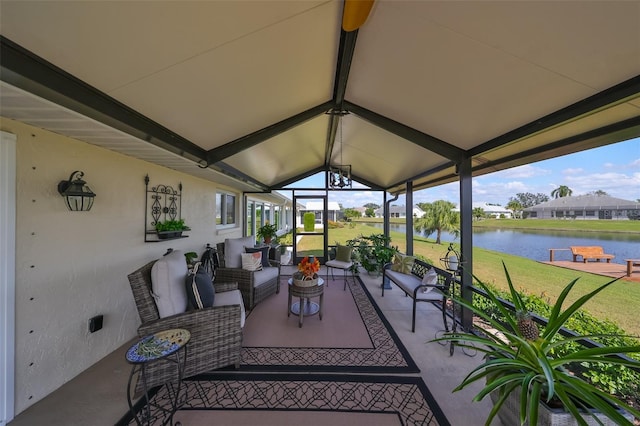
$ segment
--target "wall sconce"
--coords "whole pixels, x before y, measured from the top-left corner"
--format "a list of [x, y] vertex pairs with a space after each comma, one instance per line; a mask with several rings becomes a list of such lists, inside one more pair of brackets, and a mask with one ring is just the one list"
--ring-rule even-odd
[[93, 204], [95, 195], [82, 179], [85, 174], [81, 171], [73, 171], [67, 181], [60, 181], [58, 185], [58, 191], [65, 199], [66, 205], [70, 211], [89, 211]]

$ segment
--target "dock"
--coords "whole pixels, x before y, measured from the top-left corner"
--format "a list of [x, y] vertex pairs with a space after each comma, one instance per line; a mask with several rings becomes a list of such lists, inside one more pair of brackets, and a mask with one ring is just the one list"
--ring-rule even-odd
[[627, 277], [627, 265], [625, 264], [601, 262], [595, 262], [595, 261], [583, 263], [584, 262], [562, 261], [542, 261], [541, 263], [573, 270], [590, 273], [615, 278], [619, 278], [622, 280], [640, 283], [640, 268], [635, 268], [631, 271], [631, 275]]

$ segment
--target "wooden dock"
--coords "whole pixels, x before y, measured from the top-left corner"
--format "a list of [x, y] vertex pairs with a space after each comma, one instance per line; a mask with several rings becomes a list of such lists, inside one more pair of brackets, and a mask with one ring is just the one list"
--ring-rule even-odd
[[620, 278], [623, 280], [640, 283], [640, 268], [635, 267], [632, 271], [631, 276], [626, 276], [627, 272], [627, 268], [626, 264], [608, 263], [603, 261], [599, 262], [594, 261], [585, 263], [581, 262], [565, 261], [543, 261], [541, 263], [564, 268], [601, 275], [614, 278]]

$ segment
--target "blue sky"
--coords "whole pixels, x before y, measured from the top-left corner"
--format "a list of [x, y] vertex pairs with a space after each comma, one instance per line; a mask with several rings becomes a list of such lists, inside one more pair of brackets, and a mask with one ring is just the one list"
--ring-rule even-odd
[[[551, 191], [561, 185], [566, 185], [573, 191], [573, 195], [579, 195], [598, 190], [602, 190], [614, 197], [635, 201], [640, 198], [640, 137], [631, 140], [514, 168], [473, 178], [473, 201], [506, 205], [510, 198], [519, 193], [531, 192], [535, 194], [542, 193], [550, 196]], [[457, 182], [415, 192], [414, 203], [427, 202], [443, 199], [457, 204], [459, 199]], [[358, 192], [331, 193], [330, 201], [337, 201], [345, 207], [358, 207], [370, 202], [381, 204], [383, 199], [380, 193], [365, 190]], [[405, 203], [403, 195], [394, 204], [401, 205]]]

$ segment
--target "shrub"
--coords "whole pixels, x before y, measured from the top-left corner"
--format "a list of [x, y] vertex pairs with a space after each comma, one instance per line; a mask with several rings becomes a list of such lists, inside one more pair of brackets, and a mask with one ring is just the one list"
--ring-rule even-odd
[[313, 232], [315, 228], [315, 213], [311, 212], [306, 212], [303, 216], [304, 232]]

